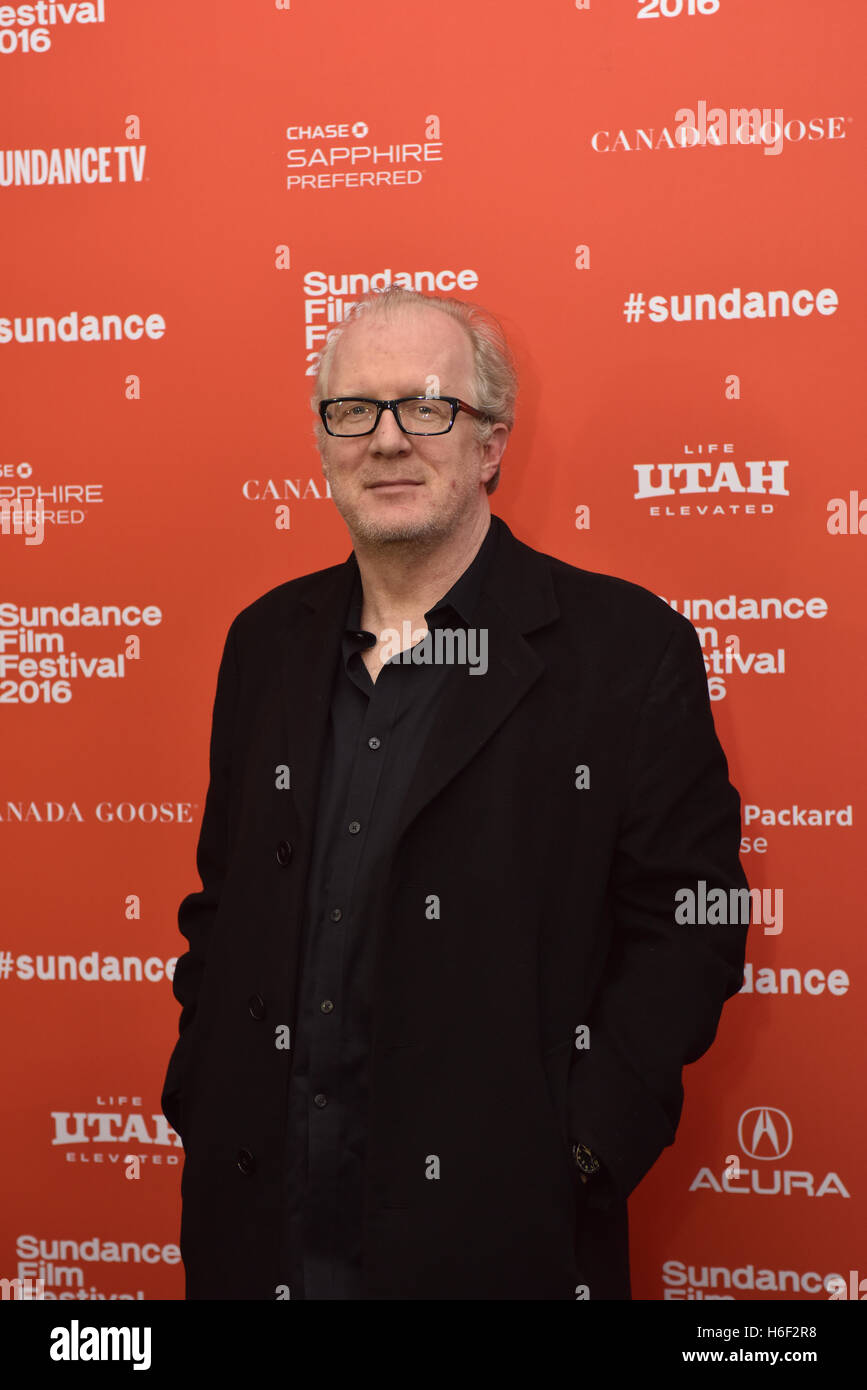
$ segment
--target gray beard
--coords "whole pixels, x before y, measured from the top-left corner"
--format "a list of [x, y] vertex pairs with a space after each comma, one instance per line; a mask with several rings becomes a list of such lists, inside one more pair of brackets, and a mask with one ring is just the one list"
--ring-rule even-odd
[[449, 510], [444, 514], [413, 521], [373, 522], [359, 515], [353, 508], [344, 513], [340, 491], [329, 479], [334, 503], [348, 530], [354, 546], [361, 543], [365, 548], [391, 554], [400, 553], [400, 548], [404, 546], [407, 554], [416, 554], [435, 550], [457, 527], [462, 513], [471, 505], [472, 493], [469, 488], [466, 497], [451, 498]]
[[448, 533], [448, 528], [435, 518], [430, 518], [422, 521], [385, 524], [372, 524], [367, 521], [358, 522], [348, 527], [353, 537], [368, 547], [391, 547], [403, 544], [417, 546], [439, 540]]

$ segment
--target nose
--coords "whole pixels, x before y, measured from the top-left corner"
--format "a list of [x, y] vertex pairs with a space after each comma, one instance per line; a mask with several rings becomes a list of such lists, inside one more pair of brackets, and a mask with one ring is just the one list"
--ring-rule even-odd
[[371, 450], [391, 453], [405, 450], [410, 447], [409, 437], [400, 429], [393, 409], [383, 409], [379, 422], [374, 432], [369, 436]]

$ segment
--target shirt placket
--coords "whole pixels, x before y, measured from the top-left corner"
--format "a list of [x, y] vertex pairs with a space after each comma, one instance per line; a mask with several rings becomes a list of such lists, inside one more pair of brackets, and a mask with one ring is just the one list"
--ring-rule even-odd
[[308, 1011], [310, 1031], [310, 1059], [308, 1097], [308, 1207], [325, 1245], [321, 1259], [311, 1253], [304, 1276], [313, 1296], [326, 1297], [325, 1288], [330, 1287], [338, 1234], [335, 1228], [340, 1204], [340, 1168], [349, 1116], [345, 1080], [341, 1073], [341, 1035], [348, 1018], [350, 982], [344, 976], [350, 936], [373, 929], [374, 924], [361, 921], [354, 903], [354, 891], [365, 852], [390, 737], [398, 711], [406, 671], [386, 663], [375, 683], [365, 683], [349, 662], [348, 674], [366, 692], [368, 702], [355, 754], [349, 788], [327, 879], [323, 918], [317, 928], [332, 933], [333, 948], [322, 956]]

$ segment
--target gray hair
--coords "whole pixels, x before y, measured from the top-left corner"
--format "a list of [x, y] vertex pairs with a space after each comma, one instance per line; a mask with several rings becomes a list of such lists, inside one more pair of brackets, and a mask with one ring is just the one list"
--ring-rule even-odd
[[[407, 307], [431, 307], [447, 314], [462, 326], [470, 338], [474, 365], [474, 405], [490, 419], [472, 421], [478, 441], [484, 444], [490, 437], [495, 423], [504, 423], [511, 431], [514, 422], [517, 375], [512, 355], [501, 326], [494, 316], [479, 306], [458, 299], [424, 294], [396, 285], [390, 285], [384, 289], [368, 293], [353, 304], [345, 320], [329, 332], [321, 354], [311, 405], [317, 417], [315, 431], [320, 448], [325, 434], [318, 413], [319, 402], [327, 397], [327, 382], [336, 346], [346, 328], [363, 313], [384, 314]], [[488, 494], [494, 493], [499, 481], [500, 467], [485, 486]]]

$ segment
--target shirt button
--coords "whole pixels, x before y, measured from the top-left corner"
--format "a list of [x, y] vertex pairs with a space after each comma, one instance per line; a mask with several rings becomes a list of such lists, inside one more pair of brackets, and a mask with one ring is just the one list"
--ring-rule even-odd
[[377, 736], [373, 736], [368, 739], [368, 746], [373, 750], [377, 750], [380, 746], [380, 740]]
[[276, 853], [277, 860], [280, 865], [284, 866], [288, 864], [291, 858], [292, 852], [291, 844], [284, 840], [279, 842]]
[[342, 918], [343, 914], [341, 909], [338, 907], [334, 907], [330, 913], [330, 919], [334, 922], [339, 922]]
[[333, 1011], [334, 1005], [332, 1001], [328, 999], [321, 1001], [320, 1008], [321, 1012], [328, 1014]]
[[321, 1093], [319, 1093], [314, 1096], [314, 1103], [320, 1108], [321, 1108], [327, 1105], [327, 1099], [325, 1095]]
[[355, 834], [359, 833], [361, 826], [360, 822], [356, 820], [350, 822], [348, 828], [350, 834]]

